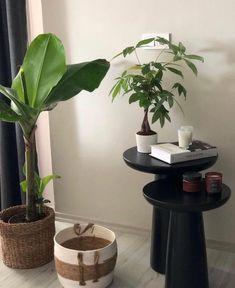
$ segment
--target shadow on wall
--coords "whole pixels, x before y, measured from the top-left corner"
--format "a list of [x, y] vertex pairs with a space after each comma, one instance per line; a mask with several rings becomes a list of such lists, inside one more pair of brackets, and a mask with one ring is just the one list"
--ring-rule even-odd
[[215, 61], [216, 65], [212, 67], [211, 66], [208, 75], [203, 77], [200, 89], [202, 94], [199, 96], [201, 97], [199, 103], [201, 111], [200, 114], [203, 121], [201, 128], [205, 131], [209, 132], [209, 137], [213, 137], [214, 142], [218, 141], [222, 146], [235, 141], [235, 131], [233, 123], [234, 123], [235, 91], [235, 43], [224, 43], [216, 41], [211, 41], [211, 44], [206, 48], [201, 51], [211, 53], [207, 56], [212, 56]]
[[206, 48], [200, 50], [200, 51], [205, 52], [212, 52], [224, 54], [225, 58], [226, 59], [228, 64], [235, 64], [235, 52], [234, 48], [235, 42], [233, 43], [230, 42], [226, 43], [221, 42], [217, 40], [211, 40], [210, 43], [210, 45]]
[[213, 74], [214, 72], [214, 78], [212, 74], [212, 76], [204, 79], [206, 86], [211, 88], [210, 93], [218, 97], [213, 97], [211, 101], [213, 106], [213, 100], [215, 100], [215, 104], [220, 103], [225, 105], [220, 106], [221, 109], [226, 108], [232, 108], [230, 104], [228, 107], [225, 106], [229, 99], [231, 104], [235, 103], [235, 51], [234, 46], [235, 48], [235, 43], [225, 43], [213, 40], [208, 47], [201, 50], [202, 52], [206, 52], [213, 56], [213, 58], [220, 58], [221, 60], [214, 69]]
[[235, 141], [235, 129], [233, 129], [234, 117], [235, 95], [235, 43], [225, 43], [213, 40], [206, 48], [200, 50], [205, 55], [205, 61], [203, 69], [206, 69], [203, 74], [199, 72], [199, 80], [200, 78], [199, 86], [195, 87], [198, 82], [196, 81], [192, 83], [195, 97], [188, 97], [185, 110], [191, 123], [194, 123], [199, 133], [199, 137], [208, 141], [212, 141], [216, 144], [221, 144], [221, 140], [223, 137], [223, 144], [226, 144], [226, 141]]

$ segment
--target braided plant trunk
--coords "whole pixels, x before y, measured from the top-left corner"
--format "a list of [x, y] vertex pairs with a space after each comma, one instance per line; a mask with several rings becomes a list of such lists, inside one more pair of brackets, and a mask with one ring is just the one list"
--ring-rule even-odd
[[141, 130], [136, 134], [141, 135], [153, 135], [157, 133], [155, 132], [152, 130], [151, 130], [148, 119], [148, 109], [145, 109], [144, 112], [144, 116], [141, 126]]

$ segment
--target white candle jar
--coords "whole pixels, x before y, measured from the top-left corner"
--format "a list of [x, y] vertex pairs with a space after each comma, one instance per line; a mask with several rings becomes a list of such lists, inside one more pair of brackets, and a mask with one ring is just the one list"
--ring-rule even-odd
[[188, 149], [191, 142], [192, 136], [192, 132], [188, 130], [179, 129], [178, 132], [178, 144], [180, 148], [184, 149]]

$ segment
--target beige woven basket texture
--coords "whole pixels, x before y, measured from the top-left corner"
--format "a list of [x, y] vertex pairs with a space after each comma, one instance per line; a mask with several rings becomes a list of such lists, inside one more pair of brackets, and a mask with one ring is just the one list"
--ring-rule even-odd
[[10, 224], [6, 222], [10, 217], [25, 210], [24, 204], [19, 206], [15, 206], [1, 211], [0, 216], [0, 227], [2, 259], [5, 265], [12, 268], [26, 269], [38, 267], [50, 262], [53, 258], [53, 248], [54, 250], [53, 238], [55, 234], [55, 214], [53, 209], [49, 207], [44, 207], [44, 212], [47, 216], [41, 220], [29, 223], [24, 223]]

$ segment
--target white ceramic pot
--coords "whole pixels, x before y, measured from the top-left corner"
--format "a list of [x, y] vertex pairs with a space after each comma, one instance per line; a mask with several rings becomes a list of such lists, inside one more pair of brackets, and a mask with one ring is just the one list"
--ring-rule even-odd
[[136, 139], [137, 147], [137, 151], [141, 153], [150, 153], [151, 151], [151, 145], [153, 145], [157, 144], [158, 138], [158, 137], [157, 133], [152, 135], [140, 135], [136, 133]]
[[[105, 288], [113, 281], [113, 271], [116, 263], [117, 253], [117, 246], [115, 234], [110, 230], [104, 227], [97, 225], [92, 225], [87, 229], [90, 224], [74, 224], [79, 226], [80, 235], [77, 233], [76, 226], [64, 229], [56, 234], [54, 238], [55, 247], [54, 248], [55, 264], [59, 280], [64, 288], [77, 288], [81, 287], [92, 288]], [[89, 250], [77, 250], [69, 248], [66, 248], [60, 244], [76, 237], [84, 237], [83, 240], [87, 237], [93, 237], [102, 238], [107, 240], [110, 242], [104, 247], [99, 249]]]

